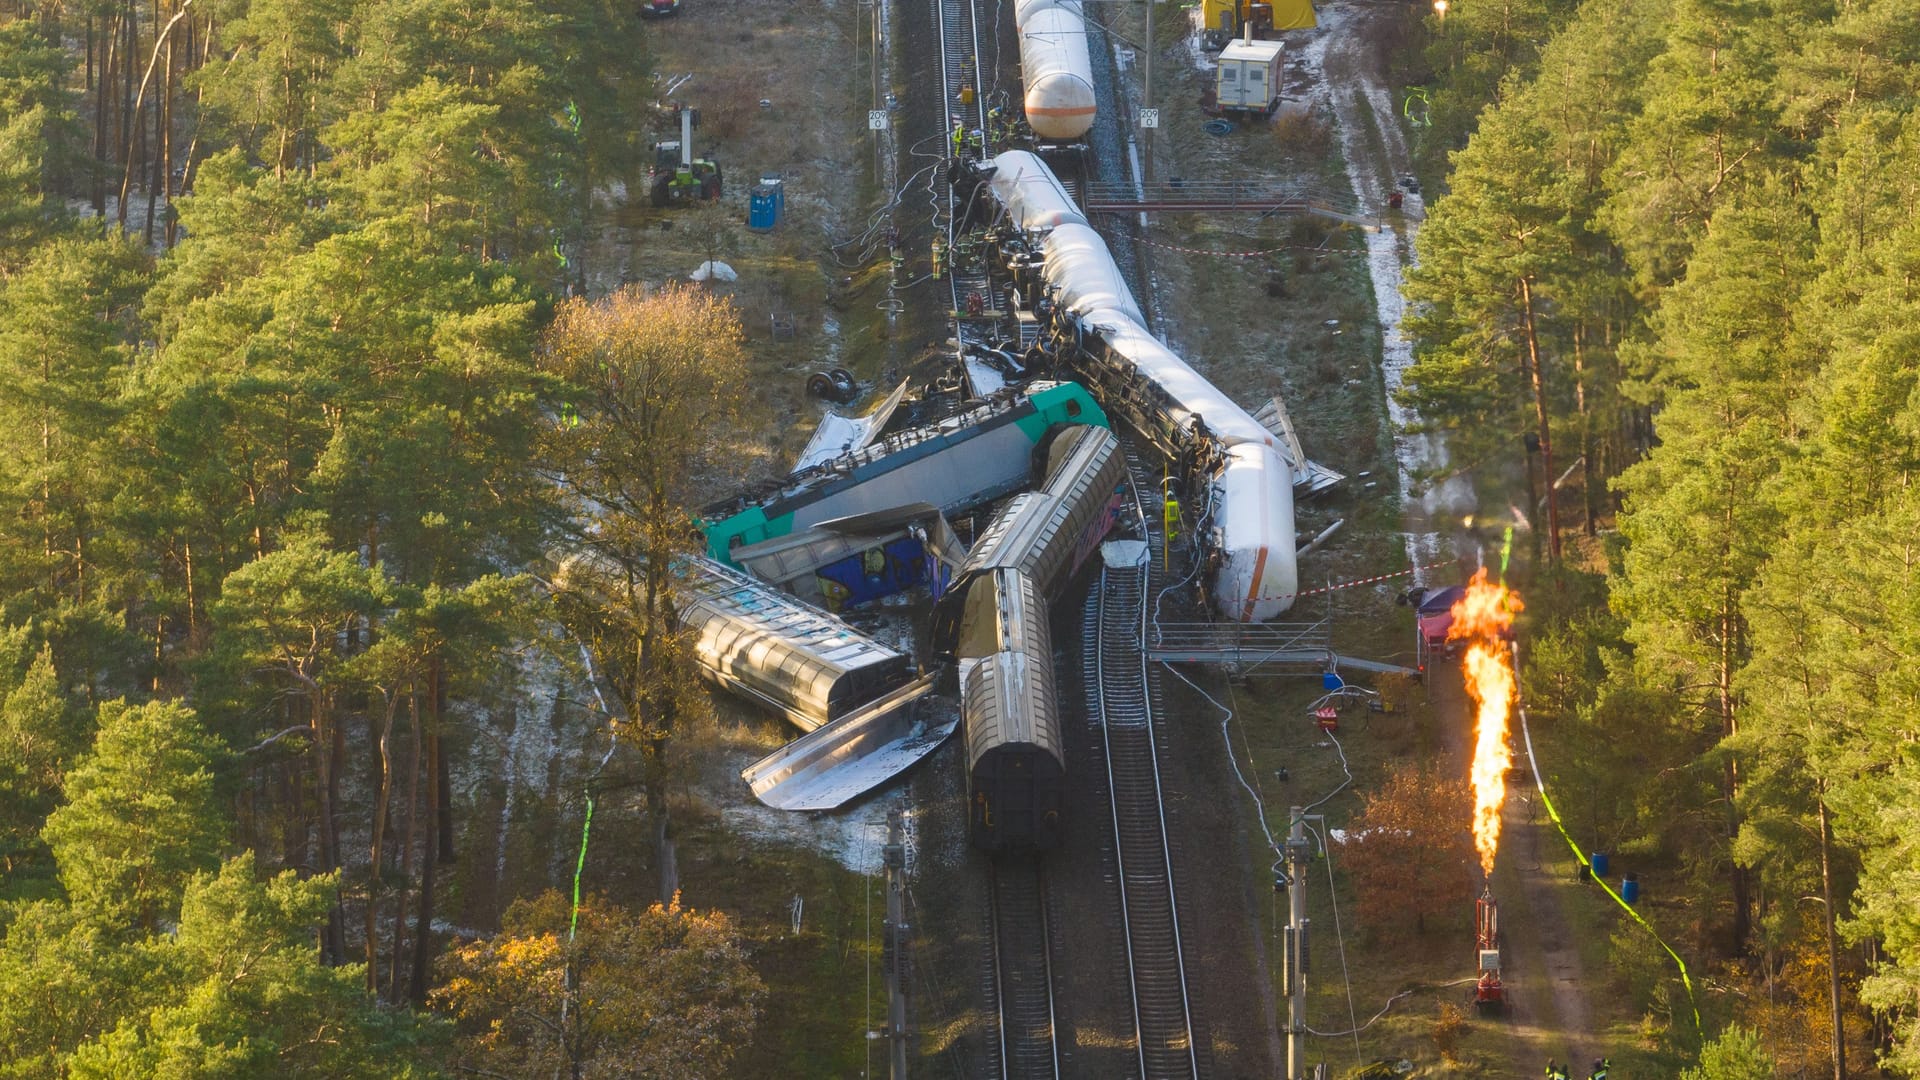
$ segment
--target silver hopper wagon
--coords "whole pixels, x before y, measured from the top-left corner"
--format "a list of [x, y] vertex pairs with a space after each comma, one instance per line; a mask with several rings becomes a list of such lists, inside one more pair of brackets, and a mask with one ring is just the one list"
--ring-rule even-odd
[[808, 732], [873, 700], [913, 677], [911, 657], [855, 630], [821, 610], [703, 556], [683, 559], [682, 623], [693, 635], [696, 658], [704, 675], [719, 685], [777, 710]]

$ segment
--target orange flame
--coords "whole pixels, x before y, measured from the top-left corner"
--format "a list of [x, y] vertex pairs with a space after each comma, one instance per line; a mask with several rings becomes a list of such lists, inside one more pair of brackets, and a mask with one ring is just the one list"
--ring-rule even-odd
[[1453, 606], [1448, 639], [1469, 641], [1463, 664], [1466, 687], [1477, 707], [1475, 747], [1471, 773], [1475, 802], [1473, 824], [1475, 843], [1484, 873], [1491, 875], [1501, 828], [1501, 809], [1505, 796], [1505, 775], [1513, 760], [1508, 740], [1508, 723], [1517, 685], [1506, 637], [1515, 614], [1523, 608], [1519, 598], [1504, 586], [1488, 583], [1486, 569], [1477, 570], [1462, 599]]

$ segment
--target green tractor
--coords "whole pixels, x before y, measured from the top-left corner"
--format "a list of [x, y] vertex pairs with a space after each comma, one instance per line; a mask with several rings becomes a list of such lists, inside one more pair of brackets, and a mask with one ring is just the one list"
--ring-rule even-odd
[[655, 159], [649, 175], [651, 205], [658, 208], [691, 201], [718, 201], [722, 192], [722, 173], [717, 161], [693, 158], [691, 136], [695, 111], [682, 107], [680, 111], [681, 139], [654, 143]]

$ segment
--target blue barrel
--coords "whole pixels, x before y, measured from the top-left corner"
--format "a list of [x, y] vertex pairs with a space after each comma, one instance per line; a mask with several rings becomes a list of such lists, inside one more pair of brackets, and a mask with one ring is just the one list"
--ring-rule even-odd
[[1636, 876], [1628, 875], [1622, 879], [1620, 891], [1621, 898], [1629, 904], [1637, 903], [1640, 893], [1640, 888]]
[[1593, 878], [1600, 879], [1608, 876], [1609, 864], [1609, 855], [1604, 852], [1593, 852], [1590, 857]]
[[775, 227], [778, 221], [777, 201], [772, 189], [761, 184], [751, 188], [748, 225], [749, 229], [756, 231], [770, 231]]

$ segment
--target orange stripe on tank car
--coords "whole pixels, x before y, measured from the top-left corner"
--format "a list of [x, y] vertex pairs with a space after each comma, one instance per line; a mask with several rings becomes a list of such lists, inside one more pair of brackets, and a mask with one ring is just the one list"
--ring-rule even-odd
[[1245, 605], [1239, 622], [1251, 622], [1257, 601], [1265, 562], [1268, 556], [1268, 548], [1262, 545], [1257, 556]]
[[1085, 107], [1026, 107], [1025, 112], [1029, 115], [1035, 115], [1055, 117], [1067, 117], [1090, 116], [1095, 114], [1098, 106], [1087, 106]]

